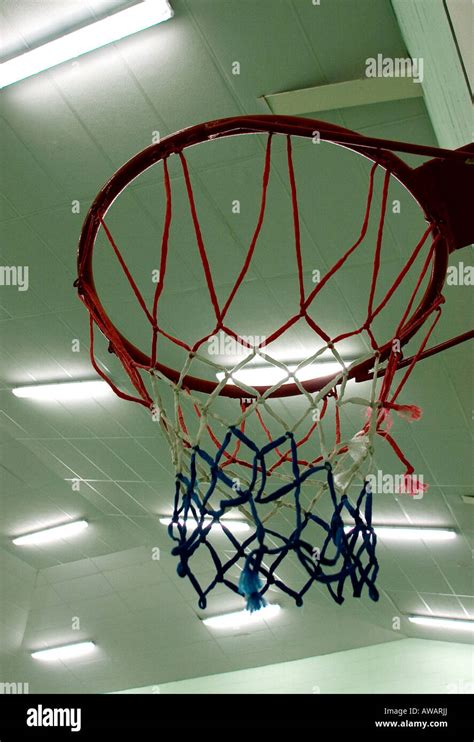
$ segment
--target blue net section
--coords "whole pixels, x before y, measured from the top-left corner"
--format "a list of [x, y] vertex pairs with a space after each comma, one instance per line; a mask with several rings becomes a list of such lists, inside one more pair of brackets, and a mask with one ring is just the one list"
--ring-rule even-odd
[[[221, 583], [246, 598], [248, 611], [257, 610], [265, 605], [267, 591], [275, 587], [292, 597], [298, 605], [302, 605], [304, 595], [314, 583], [324, 584], [337, 604], [343, 603], [345, 586], [348, 581], [354, 597], [360, 597], [365, 585], [370, 599], [377, 601], [379, 596], [375, 583], [379, 567], [375, 554], [376, 535], [372, 526], [372, 495], [369, 485], [365, 483], [354, 505], [345, 494], [338, 496], [334, 483], [332, 467], [328, 462], [317, 466], [299, 467], [294, 435], [289, 432], [260, 448], [237, 427], [231, 425], [214, 457], [197, 445], [189, 450], [190, 460], [185, 472], [177, 472], [173, 517], [168, 529], [175, 544], [172, 552], [179, 560], [177, 571], [180, 576], [189, 578], [199, 597], [199, 607], [206, 608], [208, 594]], [[247, 482], [236, 487], [236, 481], [223, 467], [225, 452], [237, 439], [251, 454], [250, 475]], [[270, 492], [267, 463], [270, 454], [285, 443], [292, 448], [291, 475], [287, 482]], [[332, 514], [327, 521], [305, 508], [307, 493], [321, 478], [330, 495]], [[240, 539], [226, 524], [226, 516], [234, 507], [249, 513], [250, 534]], [[267, 525], [268, 507], [284, 502], [286, 516], [290, 513], [292, 519], [289, 529], [287, 516], [282, 531], [272, 522], [272, 527]], [[193, 566], [193, 559], [203, 548], [208, 550], [212, 563], [212, 579], [204, 579]], [[294, 586], [278, 576], [277, 571], [285, 566], [286, 559], [296, 563], [300, 577]], [[211, 537], [216, 528], [220, 528], [228, 540], [225, 549]]]

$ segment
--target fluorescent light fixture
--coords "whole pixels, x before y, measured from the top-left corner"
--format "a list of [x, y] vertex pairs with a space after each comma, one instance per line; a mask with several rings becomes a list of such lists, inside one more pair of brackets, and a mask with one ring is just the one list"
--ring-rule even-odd
[[18, 545], [40, 545], [63, 539], [67, 539], [79, 533], [88, 527], [88, 522], [84, 520], [80, 520], [71, 522], [61, 525], [41, 530], [20, 536], [13, 539], [13, 544]]
[[48, 69], [67, 61], [167, 20], [173, 16], [173, 11], [167, 0], [144, 0], [135, 5], [115, 13], [103, 19], [60, 37], [37, 48], [20, 55], [0, 65], [0, 87], [4, 87]]
[[[269, 365], [267, 366], [245, 367], [235, 372], [227, 382], [228, 385], [235, 385], [236, 381], [251, 387], [264, 386], [272, 386], [286, 377], [286, 373], [279, 367]], [[341, 372], [344, 368], [337, 362], [323, 362], [316, 364], [309, 364], [299, 370], [296, 374], [296, 378], [300, 381], [306, 381], [327, 376], [334, 376]], [[217, 380], [222, 381], [225, 377], [225, 372], [221, 371], [216, 373]], [[288, 368], [292, 373], [298, 368], [298, 364], [290, 364]], [[294, 383], [291, 377], [284, 384]]]
[[474, 631], [474, 620], [455, 619], [413, 615], [408, 617], [410, 622], [416, 624], [433, 628], [444, 629], [450, 629], [462, 631]]
[[[374, 523], [373, 527], [377, 536], [384, 540], [404, 541], [411, 542], [415, 541], [436, 542], [453, 540], [457, 536], [456, 531], [450, 529], [434, 528], [404, 527], [375, 525]], [[350, 532], [355, 527], [352, 525], [347, 525], [343, 528], [346, 532]]]
[[25, 386], [12, 389], [13, 394], [18, 397], [40, 400], [53, 401], [75, 401], [107, 396], [112, 395], [112, 391], [107, 382], [99, 380], [88, 381], [70, 382]]
[[36, 659], [51, 661], [57, 661], [73, 659], [86, 655], [93, 651], [96, 646], [94, 642], [90, 641], [83, 642], [67, 645], [60, 646], [53, 648], [35, 651], [31, 653], [31, 656]]
[[[243, 520], [234, 520], [223, 518], [220, 521], [233, 533], [245, 532], [250, 530], [249, 524]], [[197, 521], [191, 518], [187, 518], [185, 522], [183, 519], [179, 519], [179, 524], [183, 526], [186, 521], [188, 527], [193, 529], [197, 527], [198, 523]], [[161, 524], [168, 526], [172, 523], [172, 517], [163, 517], [159, 519]], [[213, 523], [211, 531], [223, 532], [219, 523]], [[206, 516], [204, 519], [204, 524], [208, 523], [212, 520], [210, 516]]]
[[435, 542], [452, 540], [456, 538], [456, 532], [450, 529], [409, 527], [385, 526], [374, 525], [375, 534], [383, 539], [387, 539], [401, 541], [416, 541]]
[[276, 604], [268, 604], [259, 610], [252, 612], [245, 610], [216, 616], [209, 618], [203, 619], [203, 623], [211, 628], [222, 629], [238, 629], [242, 627], [254, 625], [260, 623], [264, 620], [270, 619], [276, 616], [280, 611], [280, 606]]

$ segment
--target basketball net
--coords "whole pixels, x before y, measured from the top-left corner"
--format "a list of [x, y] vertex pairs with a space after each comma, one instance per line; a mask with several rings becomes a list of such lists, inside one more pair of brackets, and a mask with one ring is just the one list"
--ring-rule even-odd
[[[178, 150], [198, 249], [216, 322], [206, 335], [191, 345], [169, 333], [160, 322], [159, 305], [166, 279], [172, 209], [172, 192], [166, 156], [162, 159], [166, 209], [161, 246], [160, 275], [151, 306], [147, 305], [101, 213], [97, 218], [140, 306], [151, 331], [150, 355], [137, 358], [102, 310], [93, 287], [79, 279], [79, 291], [90, 312], [91, 359], [95, 369], [120, 397], [147, 406], [167, 440], [176, 474], [173, 514], [168, 528], [180, 576], [189, 578], [199, 597], [200, 608], [205, 608], [208, 594], [221, 583], [245, 598], [250, 612], [265, 606], [269, 590], [281, 590], [301, 605], [305, 593], [314, 583], [326, 586], [335, 601], [342, 604], [345, 584], [350, 584], [354, 596], [360, 596], [365, 586], [371, 600], [379, 599], [375, 583], [378, 567], [375, 551], [376, 537], [372, 523], [372, 494], [367, 477], [374, 472], [374, 454], [378, 440], [391, 448], [401, 465], [404, 493], [416, 494], [425, 488], [416, 481], [413, 467], [395, 439], [392, 424], [396, 415], [410, 422], [420, 419], [420, 407], [402, 402], [402, 392], [439, 319], [444, 299], [439, 289], [419, 296], [424, 277], [428, 277], [444, 240], [431, 221], [381, 300], [375, 300], [380, 268], [388, 193], [392, 171], [375, 160], [370, 171], [365, 208], [358, 237], [309, 293], [304, 287], [298, 200], [290, 134], [286, 136], [286, 153], [293, 225], [295, 265], [299, 288], [299, 303], [292, 318], [255, 346], [227, 325], [227, 313], [252, 263], [265, 215], [273, 134], [269, 133], [266, 145], [258, 220], [241, 270], [224, 304], [218, 302], [207, 252], [201, 230], [185, 153]], [[309, 315], [312, 302], [364, 241], [374, 205], [374, 176], [381, 166], [384, 173], [377, 233], [366, 293], [367, 309], [364, 321], [358, 328], [332, 337]], [[296, 365], [285, 364], [271, 348], [298, 321], [305, 321], [314, 334], [314, 352]], [[402, 316], [394, 321], [390, 336], [379, 342], [372, 324], [404, 282], [417, 258], [423, 262], [413, 289], [409, 291]], [[136, 390], [135, 396], [122, 391], [97, 363], [94, 353], [94, 326], [105, 334]], [[239, 359], [232, 367], [218, 363], [205, 351], [209, 340], [220, 335], [231, 339], [240, 348]], [[186, 354], [182, 369], [172, 372], [160, 363], [160, 337], [176, 344]], [[347, 363], [337, 349], [340, 342], [360, 335], [370, 350]], [[296, 419], [286, 420], [273, 400], [297, 395], [300, 401]], [[251, 370], [264, 367], [273, 381], [260, 385], [251, 384]], [[196, 364], [206, 365], [217, 382], [198, 380], [192, 375]], [[403, 357], [403, 345], [421, 329], [416, 352], [408, 359]], [[328, 357], [339, 370], [312, 379], [311, 368], [324, 370]], [[238, 516], [248, 530], [239, 535], [230, 526], [229, 516]], [[358, 412], [350, 417], [359, 421], [351, 431], [343, 412], [347, 405]], [[233, 398], [230, 415], [224, 415], [219, 404], [223, 397]], [[198, 558], [205, 551], [211, 569], [204, 570]], [[348, 496], [357, 488], [357, 497]]]

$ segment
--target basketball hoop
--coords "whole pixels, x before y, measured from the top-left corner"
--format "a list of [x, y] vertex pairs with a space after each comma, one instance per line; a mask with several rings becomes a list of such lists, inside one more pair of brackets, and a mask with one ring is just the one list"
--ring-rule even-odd
[[[377, 600], [376, 534], [372, 525], [372, 494], [366, 478], [372, 468], [376, 440], [384, 440], [402, 463], [409, 487], [414, 470], [391, 430], [392, 415], [415, 421], [421, 414], [417, 406], [400, 402], [405, 384], [419, 361], [473, 337], [469, 331], [435, 347], [427, 347], [441, 315], [449, 254], [474, 241], [474, 227], [468, 219], [473, 182], [473, 145], [454, 151], [371, 138], [315, 120], [282, 116], [243, 117], [218, 120], [183, 130], [140, 152], [120, 169], [98, 194], [85, 220], [79, 244], [77, 289], [90, 315], [91, 361], [96, 371], [121, 398], [139, 403], [158, 415], [161, 429], [169, 444], [176, 473], [174, 511], [169, 531], [178, 561], [178, 574], [191, 580], [203, 609], [210, 591], [220, 582], [246, 598], [249, 611], [263, 606], [269, 589], [280, 589], [301, 605], [304, 594], [315, 582], [324, 585], [339, 604], [348, 580], [357, 598], [366, 586], [370, 599]], [[263, 165], [261, 201], [256, 225], [241, 269], [224, 303], [218, 301], [185, 152], [192, 146], [226, 137], [267, 133]], [[316, 131], [322, 141], [346, 148], [372, 162], [359, 234], [310, 292], [304, 288], [297, 173], [293, 155], [293, 138], [313, 138]], [[274, 138], [284, 136], [299, 299], [294, 314], [262, 341], [254, 344], [237, 332], [228, 320], [229, 311], [252, 263], [265, 217]], [[166, 277], [172, 219], [172, 184], [167, 165], [171, 157], [178, 159], [184, 181], [197, 247], [215, 320], [205, 335], [189, 343], [169, 332], [161, 322], [159, 310]], [[135, 178], [158, 162], [162, 163], [166, 208], [161, 242], [160, 275], [151, 305], [147, 304], [105, 219], [112, 204]], [[374, 205], [375, 171], [384, 173], [371, 275], [367, 287], [367, 310], [364, 322], [355, 329], [332, 335], [309, 312], [314, 301], [365, 240]], [[140, 348], [121, 333], [108, 315], [95, 290], [92, 253], [100, 230], [105, 236], [135, 296], [151, 334], [149, 349]], [[376, 301], [389, 187], [393, 178], [401, 183], [421, 207], [428, 225], [381, 299]], [[304, 322], [315, 336], [312, 351], [295, 365], [288, 364], [272, 353], [272, 345], [298, 322]], [[99, 327], [130, 379], [135, 393], [126, 393], [98, 364], [94, 355], [94, 328]], [[388, 337], [378, 340], [373, 321], [390, 310], [390, 302], [418, 261], [422, 263], [414, 287], [409, 289], [403, 312], [393, 323]], [[230, 368], [209, 358], [204, 351], [206, 342], [221, 333], [242, 348], [241, 360]], [[305, 407], [291, 424], [275, 411], [274, 400], [299, 396]], [[165, 338], [184, 352], [185, 361], [181, 368], [171, 368], [160, 356], [159, 340]], [[340, 344], [350, 338], [363, 337], [369, 349], [347, 363], [340, 354]], [[226, 514], [238, 509], [251, 527], [249, 536], [238, 538], [226, 524]], [[193, 572], [193, 557], [207, 548], [213, 571], [212, 579], [204, 581]], [[275, 372], [270, 384], [252, 383], [246, 374], [257, 359]], [[349, 404], [360, 411], [360, 425], [348, 434], [341, 428], [341, 407]], [[395, 151], [434, 158], [414, 170], [396, 156]], [[338, 370], [312, 376], [312, 369], [329, 356]], [[369, 382], [370, 393], [363, 397], [348, 389], [361, 381]], [[219, 400], [233, 399], [231, 417], [225, 417], [219, 409]], [[217, 381], [192, 371], [198, 361], [210, 370]], [[287, 561], [292, 559], [299, 576], [296, 585], [282, 573], [291, 572]], [[228, 545], [223, 549], [213, 538], [218, 523]], [[402, 348], [416, 341], [416, 351], [405, 359]], [[318, 511], [325, 498], [331, 509], [327, 519]], [[353, 504], [347, 490], [357, 484], [360, 494]], [[326, 429], [329, 419], [334, 430], [329, 441]]]

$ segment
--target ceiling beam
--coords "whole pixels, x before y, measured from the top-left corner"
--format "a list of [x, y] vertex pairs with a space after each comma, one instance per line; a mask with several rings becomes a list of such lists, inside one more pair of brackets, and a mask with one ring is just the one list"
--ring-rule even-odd
[[267, 104], [272, 113], [284, 115], [298, 115], [384, 102], [419, 97], [423, 95], [420, 84], [415, 84], [411, 78], [394, 77], [390, 78], [375, 77], [354, 80], [267, 95], [263, 96], [262, 100]]
[[[425, 101], [439, 145], [448, 148], [458, 148], [472, 140], [472, 102], [469, 88], [456, 40], [444, 2], [440, 0], [391, 0], [410, 57], [424, 59], [424, 77], [422, 85]], [[472, 10], [470, 0], [465, 3], [466, 25], [472, 22]]]

